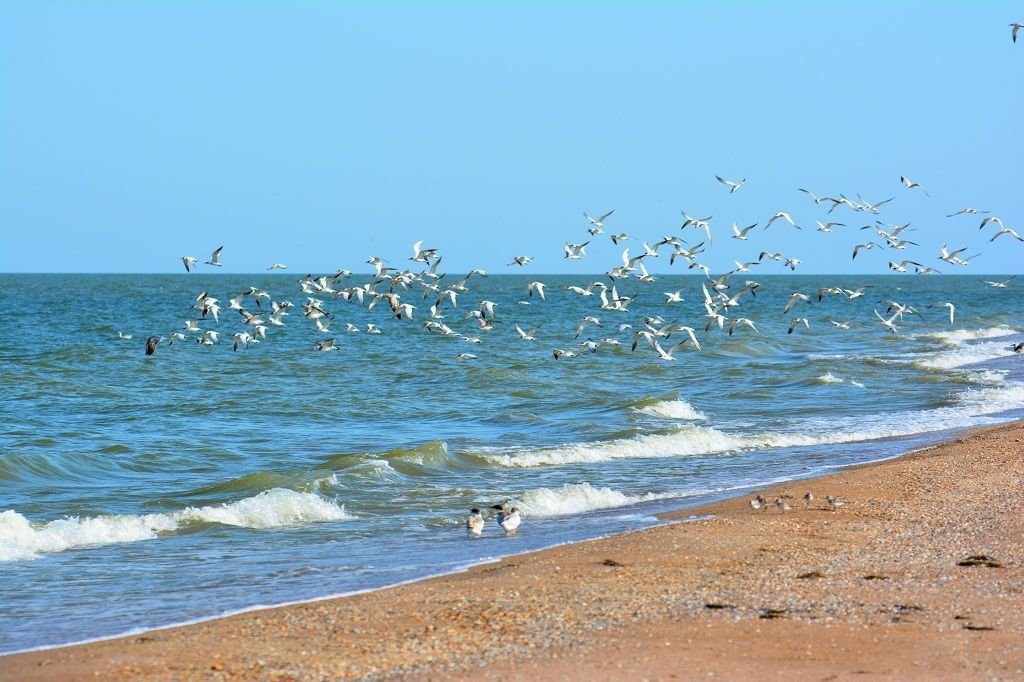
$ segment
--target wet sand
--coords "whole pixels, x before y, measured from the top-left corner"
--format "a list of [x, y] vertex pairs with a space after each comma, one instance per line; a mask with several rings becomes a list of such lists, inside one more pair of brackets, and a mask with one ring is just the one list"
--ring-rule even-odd
[[[675, 516], [714, 515], [706, 520], [684, 522], [518, 556], [461, 573], [361, 595], [260, 611], [119, 639], [0, 658], [0, 680], [318, 680], [325, 679], [648, 680], [753, 677], [768, 679], [1001, 679], [1024, 679], [1024, 422], [978, 432], [927, 451], [818, 478], [770, 487], [762, 493], [771, 503], [780, 496], [792, 510], [753, 511], [746, 496], [680, 512]], [[838, 496], [843, 505], [830, 510], [825, 495]], [[810, 490], [816, 499], [805, 507], [803, 495]]]

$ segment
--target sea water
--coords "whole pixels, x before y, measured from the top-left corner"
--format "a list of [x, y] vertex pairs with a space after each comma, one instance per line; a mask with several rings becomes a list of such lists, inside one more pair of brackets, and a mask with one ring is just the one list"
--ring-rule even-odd
[[[302, 314], [303, 296], [293, 275], [0, 275], [0, 622], [0, 653], [57, 645], [201, 619], [250, 608], [378, 588], [546, 546], [654, 525], [656, 514], [774, 482], [816, 475], [844, 465], [898, 455], [971, 427], [1001, 423], [1024, 415], [1024, 359], [1009, 348], [1024, 337], [1019, 294], [991, 288], [970, 276], [761, 276], [759, 289], [729, 313], [753, 319], [758, 329], [704, 330], [702, 277], [661, 276], [656, 282], [618, 281], [618, 293], [635, 297], [627, 312], [600, 310], [597, 296], [581, 297], [566, 290], [604, 276], [474, 276], [457, 305], [441, 309], [450, 328], [481, 343], [428, 331], [422, 324], [432, 301], [415, 290], [399, 292], [417, 307], [412, 320], [393, 318], [385, 301], [373, 309], [321, 296], [333, 316], [330, 333], [320, 333]], [[251, 286], [297, 304], [261, 343], [232, 352], [232, 334], [245, 328], [235, 310], [198, 324], [221, 333], [220, 345], [179, 342], [144, 355], [146, 336], [169, 336], [199, 314], [191, 308], [201, 290], [225, 303]], [[685, 344], [663, 361], [644, 340], [631, 352], [632, 335], [653, 315], [696, 328], [702, 351]], [[503, 503], [519, 506], [524, 518], [520, 533], [506, 538], [490, 517], [482, 539], [467, 538], [463, 523], [469, 509]], [[882, 328], [873, 310], [885, 315], [886, 298], [915, 306], [892, 335]], [[496, 302], [494, 329], [483, 333], [466, 313], [484, 299]], [[816, 295], [819, 287], [854, 287], [872, 286], [860, 299]], [[813, 300], [783, 314], [788, 296], [800, 290]], [[527, 283], [545, 281], [546, 301], [528, 295]], [[520, 339], [513, 324], [539, 328], [533, 341]], [[663, 292], [683, 289], [684, 304], [665, 304]], [[334, 337], [338, 351], [317, 352], [314, 343]], [[954, 325], [946, 309], [926, 307], [944, 300], [957, 305]], [[807, 317], [811, 327], [786, 332], [793, 317]], [[583, 315], [597, 316], [602, 326], [590, 324], [574, 339]], [[554, 359], [553, 349], [575, 349], [578, 357]], [[579, 351], [578, 342], [598, 341], [597, 352]], [[357, 274], [335, 288], [371, 281]], [[378, 324], [381, 334], [366, 334], [367, 323]], [[668, 349], [684, 336], [659, 341]], [[846, 331], [828, 319], [851, 323]]]

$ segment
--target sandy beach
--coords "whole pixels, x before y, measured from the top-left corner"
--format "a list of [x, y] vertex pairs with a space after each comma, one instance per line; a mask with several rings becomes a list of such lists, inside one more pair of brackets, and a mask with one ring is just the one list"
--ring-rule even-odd
[[[771, 503], [781, 497], [792, 509], [753, 510], [749, 495], [678, 513], [677, 518], [706, 514], [711, 517], [518, 556], [453, 575], [356, 596], [265, 610], [103, 642], [0, 657], [0, 680], [331, 680], [335, 679], [654, 680], [705, 677], [787, 679], [1021, 679], [1024, 674], [1024, 520], [1021, 505], [1024, 476], [1024, 422], [981, 431], [923, 452], [761, 491]], [[837, 496], [844, 504], [831, 510], [825, 496]]]

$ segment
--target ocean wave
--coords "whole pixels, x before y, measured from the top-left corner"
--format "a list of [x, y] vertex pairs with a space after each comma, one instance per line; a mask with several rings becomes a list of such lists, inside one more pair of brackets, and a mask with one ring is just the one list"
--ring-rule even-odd
[[594, 487], [587, 483], [564, 485], [560, 488], [541, 488], [523, 493], [516, 497], [514, 504], [520, 508], [524, 515], [540, 517], [571, 515], [602, 509], [621, 507], [652, 500], [661, 499], [667, 496], [650, 493], [643, 495], [629, 495], [608, 487]]
[[1008, 326], [994, 327], [970, 330], [966, 329], [925, 333], [913, 336], [913, 338], [925, 338], [937, 340], [949, 346], [957, 346], [962, 345], [967, 341], [1002, 337], [1014, 334], [1018, 331]]
[[646, 435], [600, 442], [578, 443], [528, 450], [503, 450], [478, 453], [492, 465], [511, 468], [525, 468], [593, 463], [621, 459], [716, 455], [760, 449], [815, 446], [884, 439], [999, 422], [986, 416], [1024, 408], [1024, 384], [1016, 383], [968, 390], [959, 396], [955, 405], [925, 410], [842, 417], [815, 418], [793, 424], [791, 431], [754, 434], [728, 434], [713, 428], [689, 425], [667, 434]]
[[259, 529], [355, 518], [346, 512], [344, 506], [317, 495], [278, 488], [227, 504], [187, 508], [178, 512], [141, 515], [116, 515], [89, 517], [71, 517], [40, 523], [31, 522], [13, 509], [0, 513], [0, 562], [38, 558], [39, 554], [58, 552], [78, 547], [104, 545], [153, 539], [162, 534], [172, 533], [189, 524], [204, 522]]
[[823, 384], [844, 383], [845, 380], [839, 377], [832, 375], [830, 371], [825, 373], [826, 374], [816, 377], [815, 381]]
[[635, 408], [636, 412], [647, 415], [671, 419], [690, 420], [706, 420], [707, 417], [702, 413], [698, 411], [685, 401], [681, 400], [663, 400], [643, 407]]
[[961, 345], [949, 350], [936, 352], [923, 357], [918, 357], [911, 360], [911, 364], [926, 369], [948, 370], [993, 359], [1012, 355], [1013, 351], [1006, 342], [989, 342]]

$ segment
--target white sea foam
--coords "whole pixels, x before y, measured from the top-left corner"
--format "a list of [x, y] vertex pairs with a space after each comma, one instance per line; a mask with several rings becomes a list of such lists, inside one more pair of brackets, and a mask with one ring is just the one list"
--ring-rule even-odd
[[211, 522], [250, 528], [268, 528], [324, 521], [334, 521], [354, 518], [345, 511], [344, 506], [314, 494], [277, 488], [232, 503], [195, 508], [191, 507], [177, 512], [140, 515], [116, 515], [89, 517], [69, 517], [42, 523], [33, 523], [14, 510], [0, 512], [0, 562], [37, 558], [42, 553], [58, 552], [77, 547], [113, 544], [153, 539], [162, 533], [171, 533], [190, 523]]
[[799, 447], [845, 443], [897, 437], [995, 423], [1003, 420], [986, 416], [1024, 407], [1024, 384], [1015, 383], [967, 390], [960, 397], [956, 405], [934, 409], [902, 412], [891, 412], [843, 417], [814, 418], [795, 423], [790, 431], [755, 434], [728, 434], [713, 428], [690, 425], [669, 434], [648, 435], [602, 442], [578, 443], [532, 450], [502, 450], [482, 453], [492, 464], [512, 468], [522, 468], [590, 463], [621, 459], [711, 455], [767, 448]]
[[637, 409], [636, 411], [643, 414], [671, 419], [684, 420], [705, 420], [707, 416], [693, 408], [690, 404], [682, 400], [672, 400], [670, 401], [662, 401], [646, 406]]
[[965, 329], [937, 332], [926, 333], [915, 336], [915, 338], [928, 338], [937, 340], [951, 346], [957, 346], [971, 340], [985, 339], [1002, 337], [1014, 334], [1017, 330], [1007, 326], [995, 327], [971, 330]]
[[981, 343], [961, 345], [949, 350], [942, 351], [913, 359], [912, 364], [925, 368], [942, 370], [951, 369], [992, 359], [1012, 355], [1013, 353], [1008, 344], [999, 340]]
[[651, 493], [643, 495], [629, 495], [607, 487], [596, 488], [587, 483], [580, 484], [567, 484], [559, 488], [541, 488], [521, 494], [516, 500], [515, 504], [522, 509], [524, 515], [542, 517], [570, 515], [601, 509], [620, 507], [665, 497]]
[[816, 381], [823, 384], [844, 383], [845, 380], [839, 377], [832, 375], [831, 372], [826, 372], [826, 374], [816, 377]]
[[687, 426], [671, 434], [659, 434], [594, 443], [579, 443], [532, 450], [486, 452], [480, 453], [493, 464], [513, 468], [521, 468], [607, 461], [617, 459], [696, 455], [724, 452], [744, 447], [744, 440], [707, 427]]

